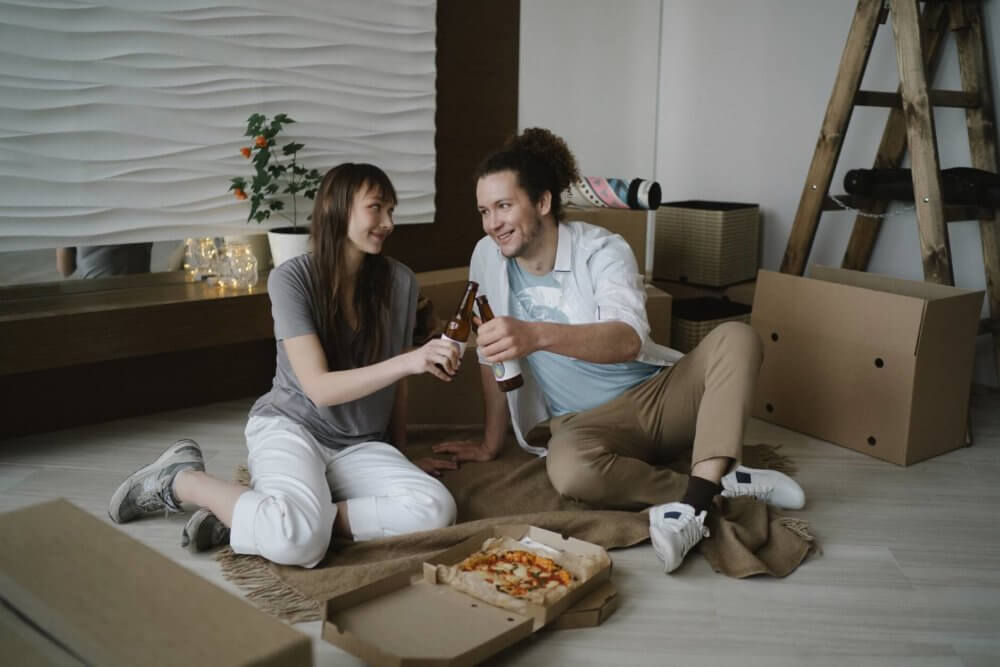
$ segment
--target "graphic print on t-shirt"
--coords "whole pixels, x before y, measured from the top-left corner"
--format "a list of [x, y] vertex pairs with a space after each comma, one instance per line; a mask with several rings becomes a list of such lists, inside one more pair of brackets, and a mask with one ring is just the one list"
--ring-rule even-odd
[[[615, 398], [629, 388], [645, 380], [657, 371], [658, 367], [634, 361], [610, 364], [593, 363], [545, 351], [539, 351], [529, 355], [525, 359], [541, 389], [551, 414], [558, 415], [590, 409]], [[511, 313], [515, 318], [530, 321], [565, 324], [589, 323], [593, 321], [592, 315], [582, 311], [581, 304], [566, 299], [564, 290], [552, 273], [540, 276], [526, 273], [514, 261], [509, 264], [508, 274], [511, 291], [510, 305]]]

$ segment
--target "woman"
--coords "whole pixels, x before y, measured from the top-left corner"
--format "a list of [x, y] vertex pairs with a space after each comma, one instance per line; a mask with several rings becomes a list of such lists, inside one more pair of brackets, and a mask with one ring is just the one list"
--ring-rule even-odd
[[328, 171], [317, 193], [312, 217], [314, 252], [285, 262], [271, 273], [268, 282], [277, 342], [277, 370], [272, 389], [252, 406], [246, 432], [250, 489], [206, 475], [199, 445], [183, 439], [122, 483], [111, 499], [109, 514], [118, 524], [160, 509], [179, 511], [182, 502], [201, 506], [188, 522], [181, 540], [196, 551], [229, 540], [235, 553], [260, 555], [276, 563], [314, 567], [324, 558], [332, 535], [357, 541], [443, 527], [455, 521], [455, 501], [434, 475], [441, 468], [455, 468], [455, 462], [426, 459], [414, 465], [385, 439], [401, 446], [405, 438], [406, 376], [427, 372], [449, 382], [460, 365], [456, 349], [438, 338], [415, 350], [403, 352], [412, 342], [418, 287], [410, 269], [380, 254], [385, 240], [392, 231], [396, 192], [385, 173], [373, 165], [346, 163]]

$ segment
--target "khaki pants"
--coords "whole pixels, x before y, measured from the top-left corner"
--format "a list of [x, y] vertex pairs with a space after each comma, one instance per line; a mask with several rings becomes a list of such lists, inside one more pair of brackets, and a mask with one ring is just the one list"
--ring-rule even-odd
[[550, 420], [551, 437], [548, 444], [547, 473], [554, 487], [562, 495], [604, 508], [632, 510], [681, 499], [686, 489], [688, 477], [661, 465], [692, 447], [692, 465], [708, 458], [725, 457], [737, 463], [741, 457], [744, 427], [752, 408], [752, 400], [762, 358], [762, 345], [755, 331], [743, 323], [724, 323], [708, 334], [699, 345], [671, 368], [667, 368], [612, 401], [586, 412], [563, 415]]

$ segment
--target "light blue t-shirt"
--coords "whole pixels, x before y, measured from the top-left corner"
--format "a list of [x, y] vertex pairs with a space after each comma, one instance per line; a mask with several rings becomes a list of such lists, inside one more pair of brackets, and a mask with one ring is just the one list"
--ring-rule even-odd
[[[594, 363], [540, 350], [524, 358], [540, 387], [553, 416], [580, 412], [596, 407], [616, 398], [629, 389], [641, 383], [659, 371], [662, 367], [635, 361], [610, 364]], [[562, 311], [563, 295], [559, 283], [551, 273], [539, 276], [523, 271], [516, 261], [510, 261], [508, 267], [511, 299], [510, 312], [516, 318], [528, 321], [570, 323], [570, 318]]]

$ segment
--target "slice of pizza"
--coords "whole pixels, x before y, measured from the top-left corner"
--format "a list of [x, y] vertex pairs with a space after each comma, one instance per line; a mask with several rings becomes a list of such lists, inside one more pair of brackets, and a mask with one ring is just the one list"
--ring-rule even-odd
[[509, 537], [487, 538], [482, 548], [455, 565], [437, 565], [438, 580], [492, 605], [527, 615], [529, 605], [549, 606], [611, 564], [609, 556], [580, 555], [552, 549], [544, 545], [519, 542]]

